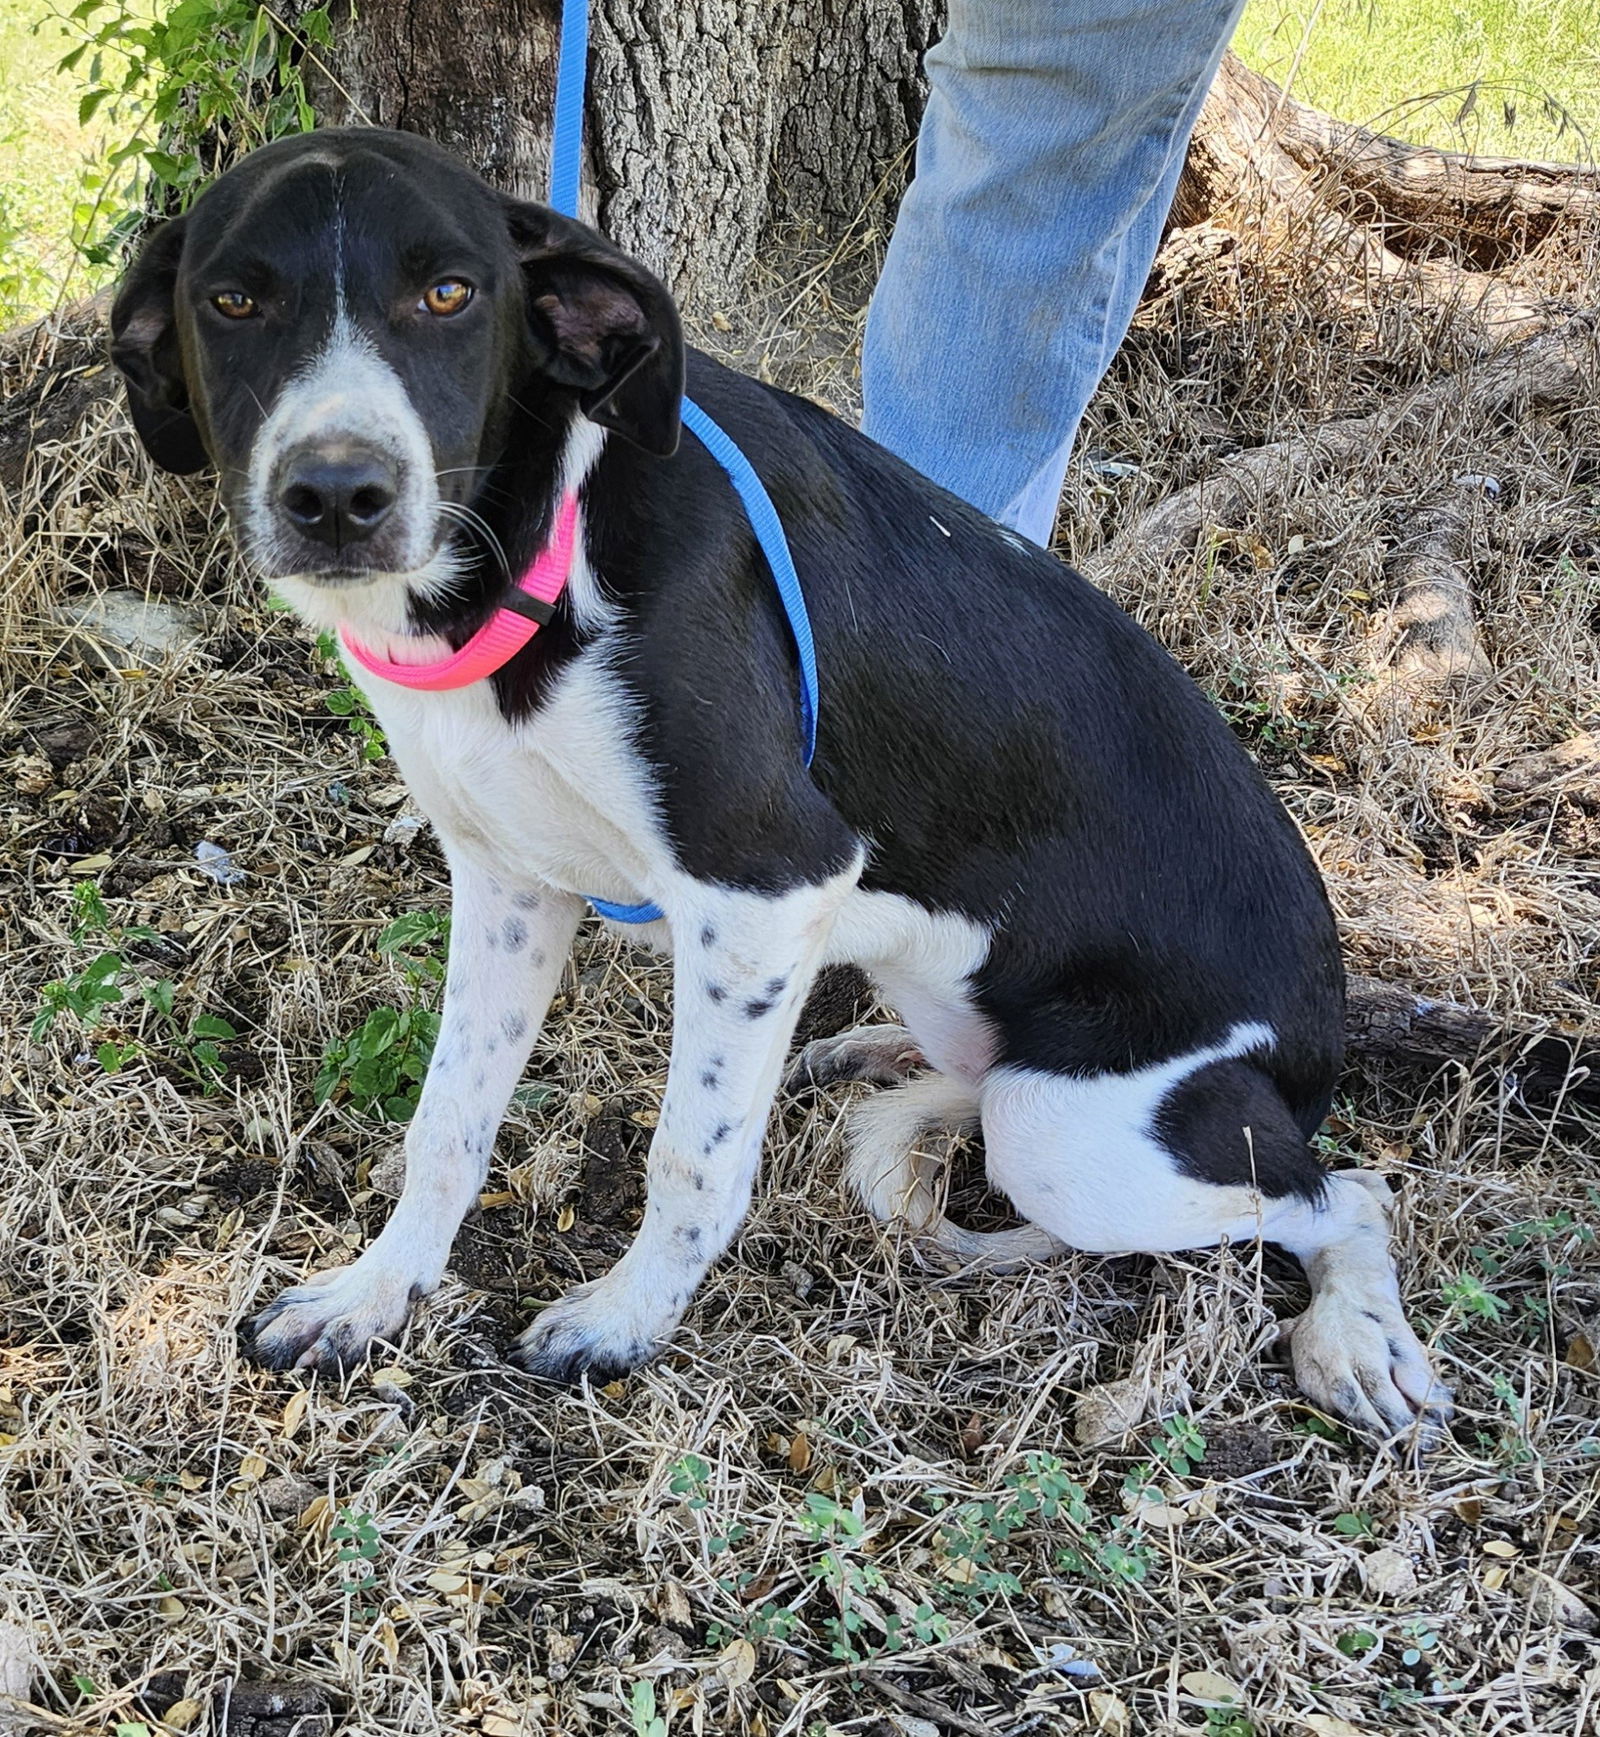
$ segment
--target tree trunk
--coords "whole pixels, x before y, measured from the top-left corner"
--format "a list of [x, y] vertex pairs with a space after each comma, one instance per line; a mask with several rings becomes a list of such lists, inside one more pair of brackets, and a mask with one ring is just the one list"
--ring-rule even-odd
[[[942, 26], [943, 0], [706, 0], [693, 8], [652, 0], [592, 0], [584, 211], [623, 246], [660, 272], [693, 313], [736, 306], [753, 264], [780, 231], [831, 246], [856, 223], [882, 224], [903, 187], [924, 95], [920, 57]], [[354, 13], [335, 14], [335, 46], [327, 73], [314, 81], [320, 118], [331, 125], [357, 120], [424, 133], [465, 157], [494, 183], [528, 197], [545, 195], [559, 0], [501, 0], [476, 8], [425, 0], [361, 0]]]

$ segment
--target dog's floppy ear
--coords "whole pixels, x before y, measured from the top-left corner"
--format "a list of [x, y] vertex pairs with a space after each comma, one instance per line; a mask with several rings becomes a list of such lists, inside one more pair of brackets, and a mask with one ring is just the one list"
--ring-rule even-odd
[[125, 379], [133, 423], [144, 446], [157, 465], [172, 473], [189, 474], [210, 462], [193, 416], [180, 352], [174, 305], [174, 291], [184, 239], [184, 218], [163, 223], [144, 244], [118, 290], [111, 313], [111, 358]]
[[539, 204], [506, 200], [508, 229], [523, 273], [529, 324], [541, 370], [554, 380], [577, 389], [580, 408], [592, 420], [652, 454], [669, 457], [678, 446], [684, 377], [684, 350], [680, 322], [669, 292], [649, 271], [593, 231]]

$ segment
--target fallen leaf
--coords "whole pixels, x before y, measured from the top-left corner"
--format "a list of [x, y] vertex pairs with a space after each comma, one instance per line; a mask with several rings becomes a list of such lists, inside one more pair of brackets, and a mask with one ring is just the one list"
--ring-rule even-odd
[[1458, 1499], [1452, 1506], [1455, 1513], [1465, 1524], [1476, 1525], [1481, 1521], [1483, 1510], [1483, 1503], [1481, 1498], [1474, 1496], [1469, 1496]]
[[195, 1722], [203, 1710], [204, 1705], [201, 1701], [191, 1698], [184, 1698], [170, 1705], [162, 1716], [161, 1722], [168, 1727], [181, 1731], [186, 1730]]
[[794, 1473], [803, 1473], [808, 1470], [812, 1459], [811, 1447], [808, 1439], [804, 1433], [798, 1432], [790, 1439], [787, 1456], [789, 1467]]
[[1137, 1509], [1137, 1518], [1144, 1522], [1159, 1528], [1172, 1528], [1186, 1523], [1190, 1516], [1185, 1509], [1161, 1503], [1153, 1503]]
[[1360, 1728], [1339, 1716], [1319, 1714], [1301, 1715], [1303, 1723], [1319, 1737], [1366, 1737]]
[[1086, 1698], [1095, 1721], [1096, 1729], [1113, 1737], [1126, 1737], [1131, 1728], [1131, 1716], [1127, 1705], [1114, 1693], [1104, 1690], [1091, 1690]]
[[384, 1385], [401, 1388], [411, 1385], [415, 1379], [414, 1375], [400, 1366], [390, 1365], [370, 1371], [369, 1384], [374, 1387]]
[[512, 1204], [518, 1198], [514, 1193], [508, 1190], [479, 1194], [478, 1204], [481, 1210], [491, 1210]]
[[1506, 1559], [1514, 1558], [1520, 1554], [1518, 1547], [1506, 1540], [1488, 1540], [1481, 1547], [1484, 1554]]
[[739, 1687], [751, 1680], [755, 1672], [757, 1657], [755, 1646], [741, 1637], [729, 1643], [718, 1655], [718, 1671], [729, 1687]]
[[1565, 1361], [1568, 1366], [1585, 1371], [1594, 1369], [1596, 1365], [1596, 1355], [1592, 1342], [1584, 1333], [1576, 1333], [1569, 1342], [1565, 1354]]
[[1239, 1702], [1243, 1694], [1236, 1684], [1217, 1673], [1207, 1670], [1200, 1670], [1182, 1674], [1179, 1679], [1182, 1687], [1190, 1695], [1201, 1701], [1221, 1703]]
[[283, 1411], [281, 1421], [281, 1433], [284, 1439], [291, 1439], [299, 1429], [307, 1414], [310, 1400], [309, 1390], [299, 1388], [288, 1400]]
[[571, 1230], [576, 1221], [576, 1214], [573, 1206], [570, 1202], [563, 1205], [559, 1210], [556, 1222], [556, 1230], [563, 1233]]
[[1486, 1569], [1482, 1577], [1482, 1584], [1488, 1590], [1498, 1591], [1504, 1587], [1509, 1578], [1511, 1570], [1502, 1564]]
[[180, 1620], [186, 1613], [187, 1608], [183, 1600], [169, 1593], [157, 1601], [156, 1609], [163, 1621], [174, 1622]]

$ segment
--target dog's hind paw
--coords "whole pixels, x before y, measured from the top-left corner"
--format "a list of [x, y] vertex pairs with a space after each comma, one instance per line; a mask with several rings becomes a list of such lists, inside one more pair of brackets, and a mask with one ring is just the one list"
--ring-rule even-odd
[[912, 1033], [899, 1025], [883, 1024], [860, 1027], [806, 1044], [791, 1064], [785, 1079], [786, 1088], [820, 1087], [846, 1081], [860, 1081], [883, 1085], [896, 1084], [927, 1065]]
[[419, 1289], [405, 1276], [356, 1264], [326, 1272], [303, 1285], [286, 1290], [248, 1325], [246, 1336], [250, 1353], [262, 1367], [277, 1370], [296, 1368], [336, 1373], [360, 1366], [375, 1341], [396, 1342]]
[[1315, 1404], [1366, 1433], [1387, 1438], [1415, 1432], [1416, 1444], [1427, 1452], [1439, 1445], [1454, 1411], [1451, 1392], [1434, 1373], [1427, 1353], [1396, 1304], [1329, 1294], [1315, 1300], [1305, 1314], [1283, 1325], [1278, 1343], [1287, 1345], [1299, 1387]]
[[604, 1279], [578, 1287], [544, 1309], [519, 1337], [508, 1354], [509, 1361], [530, 1375], [565, 1385], [574, 1385], [586, 1376], [597, 1385], [629, 1373], [654, 1357], [676, 1324], [676, 1316], [661, 1317], [659, 1310], [648, 1311], [657, 1318], [649, 1321], [618, 1296], [618, 1289]]

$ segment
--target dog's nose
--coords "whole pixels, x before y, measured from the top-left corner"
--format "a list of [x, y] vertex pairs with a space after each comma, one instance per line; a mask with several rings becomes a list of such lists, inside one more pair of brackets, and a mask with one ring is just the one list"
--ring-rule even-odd
[[365, 540], [383, 523], [395, 505], [399, 487], [398, 468], [393, 460], [371, 449], [315, 448], [292, 454], [280, 470], [278, 497], [283, 514], [302, 535], [336, 549]]

